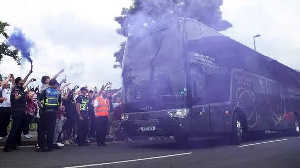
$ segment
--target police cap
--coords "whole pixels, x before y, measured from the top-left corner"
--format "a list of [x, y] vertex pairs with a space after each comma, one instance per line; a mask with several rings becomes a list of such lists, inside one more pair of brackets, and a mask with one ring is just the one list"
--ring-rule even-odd
[[55, 86], [55, 85], [59, 84], [56, 79], [51, 79], [49, 82], [50, 87], [51, 86]]

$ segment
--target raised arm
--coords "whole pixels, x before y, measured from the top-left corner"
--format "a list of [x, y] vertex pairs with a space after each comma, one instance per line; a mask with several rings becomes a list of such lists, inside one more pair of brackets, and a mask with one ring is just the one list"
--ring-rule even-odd
[[26, 82], [28, 78], [31, 74], [33, 71], [31, 69], [29, 72], [23, 80], [25, 82]]
[[4, 81], [3, 80], [1, 84], [2, 88], [7, 85], [10, 79], [10, 74]]
[[62, 81], [58, 84], [62, 85], [60, 84], [65, 83], [67, 82], [67, 77], [66, 75], [64, 79], [62, 79]]
[[28, 85], [29, 83], [35, 81], [34, 77], [33, 79], [32, 77], [31, 79], [25, 82], [23, 86], [24, 90]]
[[62, 90], [66, 87], [70, 85], [72, 83], [68, 83], [60, 87], [61, 91]]
[[52, 79], [56, 79], [60, 74], [64, 72], [64, 68], [62, 69], [56, 74], [52, 77]]
[[113, 94], [112, 95], [112, 99], [114, 99], [117, 95], [121, 93], [121, 88], [120, 90]]
[[107, 86], [111, 85], [111, 83], [109, 82], [107, 83], [102, 85], [101, 90], [100, 88], [99, 92], [95, 95], [98, 96], [105, 90]]
[[16, 85], [15, 83], [15, 79], [13, 74], [10, 74], [12, 85], [11, 89], [12, 88]]

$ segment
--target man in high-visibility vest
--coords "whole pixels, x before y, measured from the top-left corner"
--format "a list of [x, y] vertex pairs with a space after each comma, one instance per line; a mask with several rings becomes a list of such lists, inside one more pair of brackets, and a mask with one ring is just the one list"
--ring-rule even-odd
[[38, 127], [38, 141], [39, 149], [37, 149], [37, 152], [43, 151], [52, 151], [53, 149], [53, 140], [56, 122], [56, 116], [59, 108], [61, 108], [61, 95], [57, 88], [58, 83], [55, 79], [51, 79], [49, 83], [50, 87], [42, 91], [41, 96], [40, 94], [39, 101], [41, 102], [42, 108], [42, 112], [40, 115], [40, 123]]
[[107, 134], [108, 116], [109, 116], [110, 104], [108, 97], [107, 99], [107, 95], [106, 91], [102, 91], [102, 92], [99, 97], [98, 95], [94, 101], [94, 109], [95, 117], [94, 122], [96, 130], [96, 139], [98, 146], [106, 146], [105, 141], [106, 136]]

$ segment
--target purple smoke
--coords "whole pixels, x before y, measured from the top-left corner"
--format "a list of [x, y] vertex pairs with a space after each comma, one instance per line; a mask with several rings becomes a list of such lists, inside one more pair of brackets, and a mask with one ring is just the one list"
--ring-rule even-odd
[[222, 19], [222, 12], [219, 7], [223, 4], [223, 0], [159, 0], [133, 0], [134, 2], [133, 6], [129, 8], [123, 8], [122, 15], [116, 20], [123, 26], [118, 31], [119, 34], [127, 36], [131, 34], [141, 33], [150, 26], [158, 24], [165, 21], [173, 18], [184, 17], [193, 19], [199, 21], [208, 26], [218, 31], [225, 30], [233, 26], [227, 21]]
[[8, 44], [13, 46], [17, 48], [17, 49], [21, 51], [21, 55], [27, 59], [31, 64], [32, 62], [32, 60], [30, 56], [30, 49], [33, 47], [34, 43], [30, 40], [26, 38], [21, 30], [17, 28], [15, 28], [13, 33], [9, 36], [8, 40]]

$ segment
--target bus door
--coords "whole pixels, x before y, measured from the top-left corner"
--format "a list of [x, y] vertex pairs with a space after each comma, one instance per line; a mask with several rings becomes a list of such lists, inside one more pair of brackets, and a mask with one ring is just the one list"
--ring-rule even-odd
[[197, 65], [191, 65], [190, 87], [191, 91], [190, 94], [192, 107], [191, 111], [192, 123], [192, 129], [194, 132], [201, 133], [208, 133], [210, 130], [210, 128], [209, 105], [202, 105], [205, 101], [205, 78], [202, 72], [201, 66]]
[[208, 103], [207, 105], [196, 105], [192, 107], [192, 128], [193, 132], [195, 132], [199, 134], [206, 134], [211, 132], [210, 123], [210, 111]]

